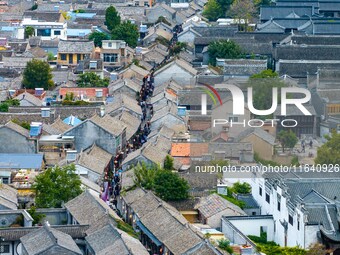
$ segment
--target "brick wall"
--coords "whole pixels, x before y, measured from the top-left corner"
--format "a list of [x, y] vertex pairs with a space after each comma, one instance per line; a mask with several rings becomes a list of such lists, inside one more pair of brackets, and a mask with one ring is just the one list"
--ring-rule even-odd
[[0, 124], [4, 124], [8, 122], [8, 121], [12, 119], [16, 119], [21, 122], [34, 122], [53, 123], [55, 119], [57, 119], [59, 115], [61, 119], [65, 119], [71, 115], [78, 117], [80, 119], [84, 119], [88, 118], [92, 116], [96, 113], [100, 113], [100, 106], [82, 106], [84, 107], [76, 106], [78, 107], [70, 106], [61, 107], [50, 107], [51, 111], [51, 114], [49, 118], [41, 117], [41, 107], [10, 107], [8, 113], [0, 113]]

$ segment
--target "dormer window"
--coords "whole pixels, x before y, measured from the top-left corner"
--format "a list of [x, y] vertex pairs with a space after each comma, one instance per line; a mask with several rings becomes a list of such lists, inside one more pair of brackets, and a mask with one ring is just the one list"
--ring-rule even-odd
[[92, 69], [97, 69], [97, 61], [90, 61], [89, 68]]

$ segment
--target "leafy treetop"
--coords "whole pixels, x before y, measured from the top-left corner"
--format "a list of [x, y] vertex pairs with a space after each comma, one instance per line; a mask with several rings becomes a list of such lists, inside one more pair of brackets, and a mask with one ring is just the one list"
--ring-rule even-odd
[[328, 141], [322, 145], [322, 146], [318, 148], [317, 152], [317, 156], [315, 160], [316, 165], [317, 164], [339, 164], [340, 160], [340, 134], [339, 134], [335, 131], [333, 131], [331, 135], [332, 136], [326, 135], [325, 137]]
[[[272, 88], [281, 88], [286, 86], [284, 82], [280, 80], [277, 73], [270, 70], [265, 70], [258, 74], [252, 75], [248, 81], [248, 87], [252, 87], [253, 91], [253, 105], [255, 109], [260, 110], [266, 110], [271, 108], [272, 104], [273, 97]], [[256, 116], [263, 120], [271, 116]], [[280, 94], [279, 92], [278, 104], [280, 104]]]
[[278, 133], [277, 137], [282, 147], [283, 153], [286, 147], [290, 148], [294, 148], [294, 147], [298, 141], [298, 139], [293, 131], [289, 130], [282, 130]]
[[95, 31], [93, 32], [89, 35], [89, 40], [94, 41], [95, 46], [98, 47], [102, 47], [102, 40], [107, 40], [110, 38], [104, 33]]
[[130, 47], [134, 48], [137, 46], [137, 42], [139, 37], [139, 33], [138, 28], [135, 24], [133, 24], [129, 21], [124, 21], [124, 22], [115, 27], [112, 31], [112, 39], [115, 40], [124, 40]]
[[111, 6], [106, 9], [105, 18], [105, 24], [110, 31], [111, 31], [119, 25], [121, 21], [121, 18], [118, 13], [114, 6]]
[[155, 192], [157, 196], [161, 198], [166, 201], [175, 201], [187, 199], [189, 196], [188, 192], [190, 187], [186, 180], [180, 177], [178, 174], [171, 171], [173, 167], [173, 159], [170, 157], [168, 157], [166, 167], [168, 169], [162, 169], [158, 166], [154, 165], [147, 165], [143, 162], [137, 165], [134, 169], [134, 182], [136, 186], [151, 190]]
[[23, 73], [23, 86], [29, 89], [39, 88], [43, 88], [47, 90], [54, 86], [54, 84], [52, 78], [52, 73], [49, 65], [48, 62], [40, 60], [34, 59], [27, 63], [26, 67]]
[[36, 193], [35, 203], [37, 208], [60, 208], [64, 202], [65, 203], [74, 198], [82, 193], [81, 185], [81, 181], [79, 177], [75, 172], [75, 165], [73, 164], [62, 167], [58, 166], [49, 168], [37, 176], [33, 185]]
[[209, 63], [215, 66], [216, 64], [216, 58], [228, 59], [232, 59], [239, 58], [243, 55], [243, 51], [240, 46], [233, 41], [229, 40], [218, 40], [220, 41], [215, 41], [209, 44], [208, 48], [209, 58]]
[[78, 78], [77, 83], [78, 87], [107, 87], [109, 84], [109, 79], [107, 78], [102, 79], [96, 74], [92, 72], [86, 72], [84, 73], [79, 75]]

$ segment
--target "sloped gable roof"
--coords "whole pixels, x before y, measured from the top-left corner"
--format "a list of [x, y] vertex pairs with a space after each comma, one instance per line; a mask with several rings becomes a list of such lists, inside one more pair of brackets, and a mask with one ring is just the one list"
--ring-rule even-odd
[[41, 254], [39, 253], [44, 252], [56, 245], [68, 250], [74, 252], [74, 254], [82, 254], [79, 248], [74, 241], [71, 236], [55, 229], [53, 229], [46, 225], [43, 226], [43, 227], [24, 236], [20, 240], [23, 246], [29, 255]]
[[15, 123], [11, 121], [10, 121], [7, 123], [2, 127], [6, 127], [16, 132], [21, 135], [27, 137], [25, 138], [29, 138], [29, 130], [26, 129]]
[[109, 115], [105, 115], [104, 117], [100, 117], [100, 116], [96, 114], [91, 118], [88, 120], [102, 128], [111, 134], [115, 136], [119, 136], [126, 128], [126, 125], [122, 122], [114, 118]]
[[25, 92], [23, 93], [18, 95], [13, 99], [16, 99], [20, 101], [25, 100], [32, 104], [32, 105], [37, 106], [41, 106], [42, 104], [42, 100], [41, 100], [33, 95], [27, 92]]

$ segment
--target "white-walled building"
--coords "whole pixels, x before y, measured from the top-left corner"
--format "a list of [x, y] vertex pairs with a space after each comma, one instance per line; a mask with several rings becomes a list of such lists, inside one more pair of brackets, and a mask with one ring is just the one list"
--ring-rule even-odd
[[17, 34], [18, 39], [25, 39], [25, 28], [28, 27], [33, 27], [34, 29], [34, 35], [32, 36], [40, 36], [42, 40], [51, 40], [57, 38], [64, 40], [67, 40], [67, 24], [65, 21], [61, 22], [49, 22], [37, 20], [33, 19], [29, 17], [25, 17], [20, 24], [20, 26], [18, 29], [18, 36]]
[[260, 206], [262, 215], [273, 215], [273, 220], [274, 228], [273, 240], [281, 246], [299, 246], [306, 249], [315, 243], [319, 242], [324, 244], [329, 247], [334, 248], [340, 247], [339, 216], [340, 204], [338, 200], [340, 197], [340, 180], [330, 176], [326, 178], [324, 174], [317, 178], [317, 176], [302, 176], [295, 173], [290, 173], [285, 176], [271, 173], [267, 174], [263, 177], [256, 176], [248, 180], [252, 187], [252, 195]]

